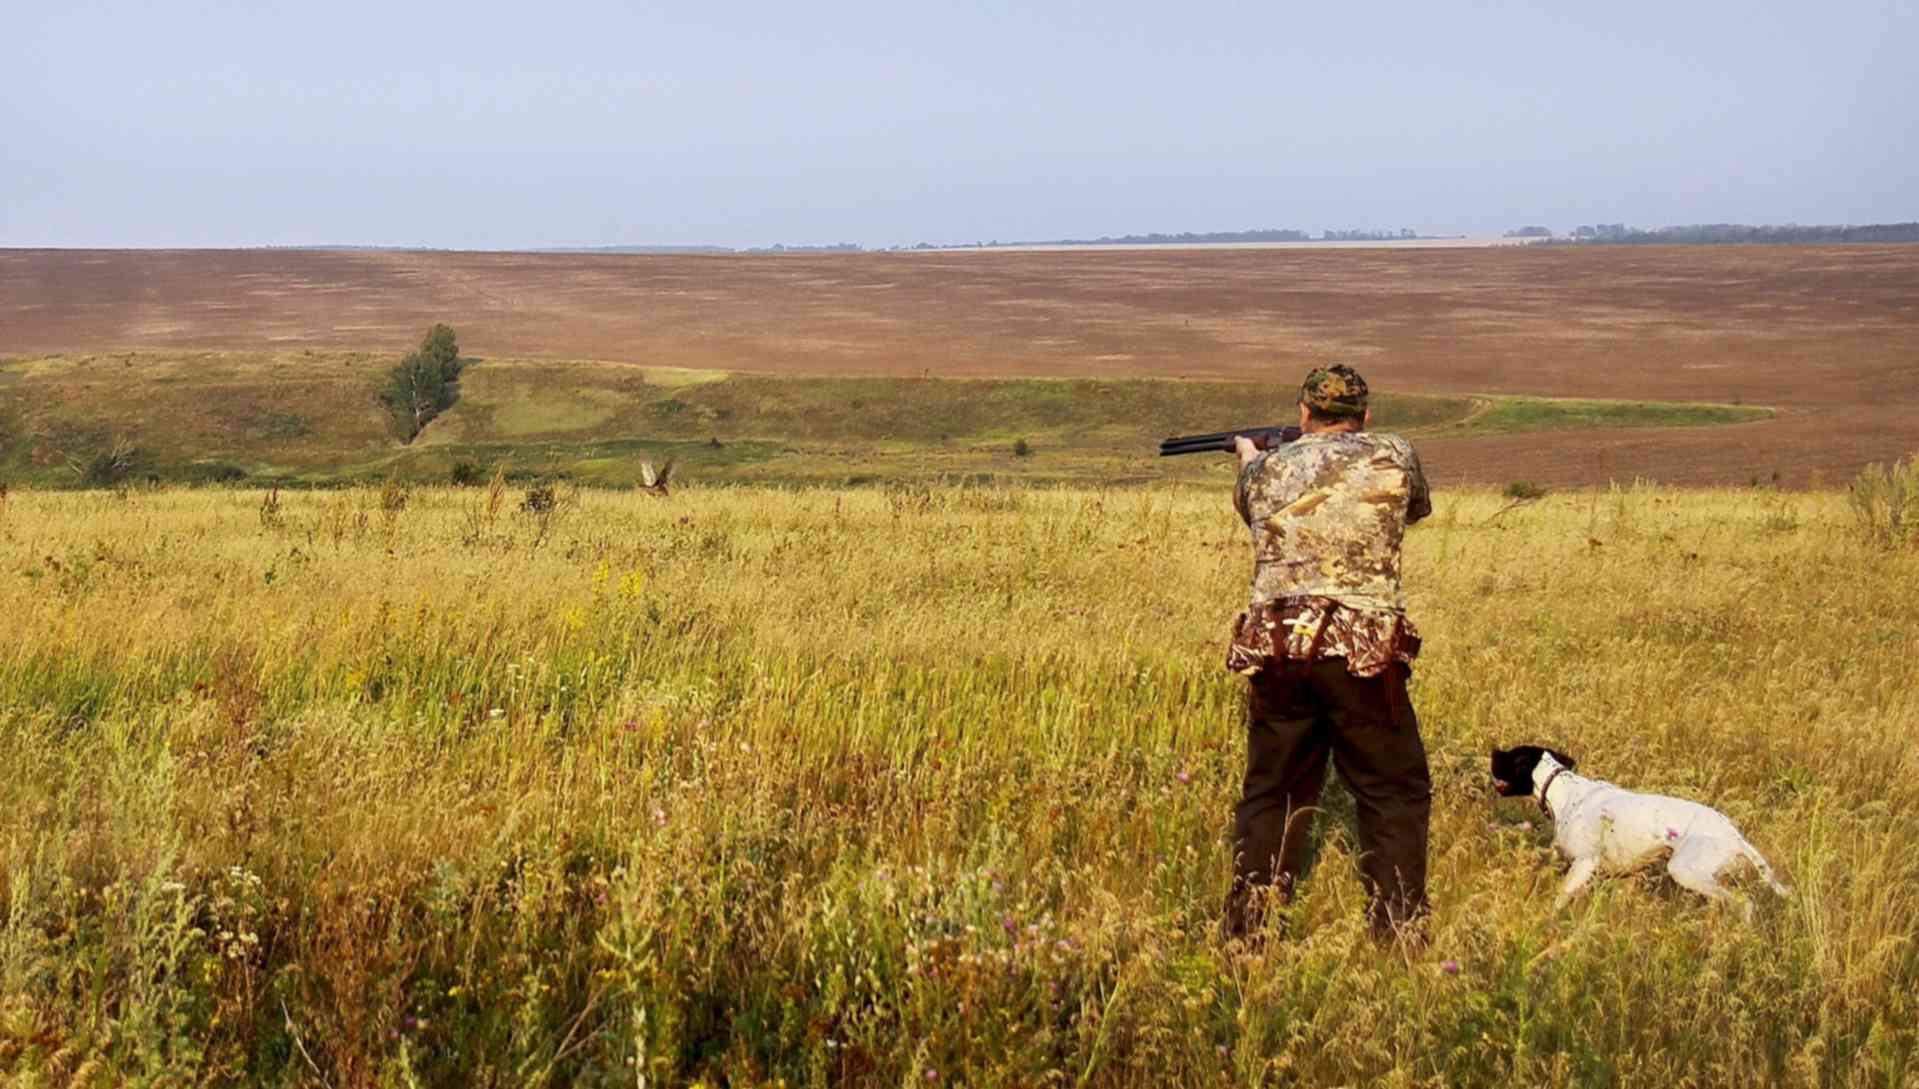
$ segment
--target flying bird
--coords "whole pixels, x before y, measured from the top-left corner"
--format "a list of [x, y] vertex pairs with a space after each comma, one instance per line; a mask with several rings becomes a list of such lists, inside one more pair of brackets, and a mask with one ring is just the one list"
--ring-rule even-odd
[[656, 471], [654, 466], [650, 460], [643, 461], [641, 466], [642, 480], [641, 490], [658, 497], [665, 497], [669, 495], [669, 486], [676, 464], [675, 460], [669, 458], [661, 469]]

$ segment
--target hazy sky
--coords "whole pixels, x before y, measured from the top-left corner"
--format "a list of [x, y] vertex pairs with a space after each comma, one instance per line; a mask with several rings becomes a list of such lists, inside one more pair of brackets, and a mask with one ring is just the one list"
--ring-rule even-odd
[[1482, 235], [1525, 224], [1746, 222], [1859, 223], [1919, 219], [1919, 5], [1910, 0], [1731, 0], [1303, 3], [1196, 0], [934, 4], [879, 0], [499, 3], [4, 0], [0, 22], [0, 245], [134, 246], [370, 243], [482, 248], [544, 244], [911, 242], [1034, 239], [1150, 231], [1370, 227]]

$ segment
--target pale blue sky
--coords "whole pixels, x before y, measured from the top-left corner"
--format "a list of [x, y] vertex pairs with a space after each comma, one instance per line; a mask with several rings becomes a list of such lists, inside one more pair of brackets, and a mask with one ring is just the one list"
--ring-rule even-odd
[[1857, 223], [1919, 219], [1919, 5], [1909, 0], [1583, 2], [1149, 3], [923, 4], [837, 0], [808, 3], [444, 3], [5, 0], [0, 19], [0, 244], [113, 246], [362, 243], [482, 248], [550, 244], [912, 243], [1278, 227], [1371, 227], [1485, 235], [1524, 224], [1748, 222]]

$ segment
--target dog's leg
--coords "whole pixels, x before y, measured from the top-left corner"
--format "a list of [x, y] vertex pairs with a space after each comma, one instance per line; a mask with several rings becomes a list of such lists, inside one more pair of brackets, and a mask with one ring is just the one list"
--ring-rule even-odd
[[1563, 909], [1584, 887], [1594, 877], [1599, 860], [1595, 857], [1585, 857], [1574, 861], [1562, 886], [1555, 905], [1555, 910]]
[[1776, 894], [1783, 897], [1790, 896], [1792, 889], [1777, 879], [1764, 857], [1749, 843], [1742, 839], [1739, 845], [1740, 853], [1750, 861], [1761, 877]]
[[1752, 914], [1751, 904], [1740, 899], [1718, 882], [1718, 873], [1738, 855], [1722, 841], [1707, 839], [1686, 840], [1672, 855], [1667, 866], [1669, 874], [1676, 883], [1711, 900], [1726, 902], [1738, 902], [1749, 922]]

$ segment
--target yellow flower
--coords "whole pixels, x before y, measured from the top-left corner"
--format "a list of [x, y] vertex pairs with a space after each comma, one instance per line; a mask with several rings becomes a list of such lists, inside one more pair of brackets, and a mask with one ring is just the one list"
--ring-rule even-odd
[[636, 599], [644, 595], [647, 581], [644, 572], [636, 568], [622, 577], [619, 586], [619, 593], [622, 598]]

